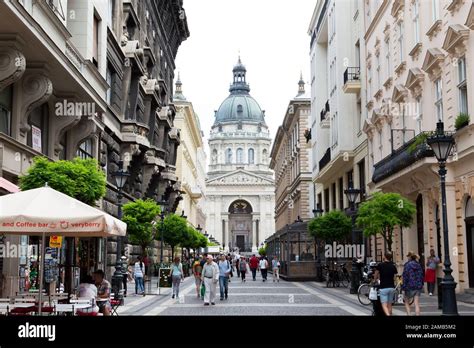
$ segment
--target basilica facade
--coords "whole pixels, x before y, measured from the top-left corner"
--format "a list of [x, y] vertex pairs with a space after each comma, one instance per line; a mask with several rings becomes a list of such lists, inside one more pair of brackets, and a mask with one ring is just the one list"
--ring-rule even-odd
[[257, 101], [250, 96], [250, 89], [246, 79], [246, 69], [239, 58], [238, 62], [233, 69], [233, 82], [230, 87], [230, 94], [215, 113], [215, 120], [211, 129], [209, 141], [210, 155], [210, 164], [206, 183], [207, 193], [207, 232], [220, 242], [226, 251], [255, 252], [262, 246], [266, 238], [272, 235], [275, 229], [274, 216], [275, 199], [274, 192], [275, 185], [273, 173], [269, 168], [270, 160], [271, 140], [269, 130], [265, 120], [265, 111], [261, 109]]

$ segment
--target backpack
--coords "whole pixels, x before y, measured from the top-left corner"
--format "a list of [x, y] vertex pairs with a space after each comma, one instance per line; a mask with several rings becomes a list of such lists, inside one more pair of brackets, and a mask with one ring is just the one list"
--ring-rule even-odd
[[247, 267], [246, 266], [246, 262], [244, 262], [240, 261], [239, 263], [239, 267], [240, 271], [246, 271]]

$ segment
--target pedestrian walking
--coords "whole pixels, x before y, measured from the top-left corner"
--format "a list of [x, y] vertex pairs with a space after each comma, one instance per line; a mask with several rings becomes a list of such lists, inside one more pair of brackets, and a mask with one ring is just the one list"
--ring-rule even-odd
[[408, 316], [411, 312], [410, 300], [414, 297], [415, 313], [418, 317], [420, 314], [420, 304], [419, 300], [423, 286], [423, 270], [419, 262], [418, 263], [419, 256], [414, 253], [410, 251], [407, 256], [408, 258], [408, 262], [404, 266], [402, 277], [403, 277], [402, 288], [404, 290], [405, 298], [405, 306]]
[[184, 280], [184, 276], [183, 267], [179, 257], [175, 257], [171, 266], [171, 271], [170, 275], [172, 278], [172, 298], [179, 298], [179, 289], [181, 281]]
[[231, 282], [231, 278], [233, 277], [233, 265], [232, 261], [231, 254], [228, 254], [226, 258], [226, 259], [230, 266], [230, 271], [228, 279], [228, 282]]
[[255, 255], [254, 253], [250, 259], [249, 263], [250, 269], [252, 273], [253, 281], [257, 280], [256, 279], [256, 273], [259, 265], [259, 261]]
[[261, 260], [259, 262], [259, 266], [262, 276], [263, 279], [262, 280], [264, 283], [267, 279], [268, 267], [268, 262], [266, 258], [267, 257], [262, 256]]
[[239, 255], [235, 255], [234, 259], [234, 263], [237, 274], [237, 275], [240, 279], [241, 276], [240, 273], [240, 269], [239, 265], [240, 263], [240, 259]]
[[137, 256], [137, 261], [134, 266], [135, 291], [136, 294], [145, 296], [144, 280], [145, 266], [145, 265], [142, 260], [141, 256]]
[[202, 272], [202, 268], [201, 263], [199, 259], [196, 259], [194, 263], [192, 269], [192, 270], [195, 280], [196, 289], [197, 293], [197, 297], [200, 298], [201, 296], [201, 286], [202, 282], [201, 280]]
[[212, 255], [207, 255], [207, 259], [202, 271], [202, 278], [201, 278], [205, 285], [204, 305], [207, 306], [210, 304], [215, 305], [216, 289], [217, 284], [219, 280], [219, 268], [217, 264], [213, 260]]
[[231, 264], [227, 258], [226, 259], [225, 255], [221, 255], [221, 258], [218, 264], [219, 268], [219, 279], [220, 295], [220, 299], [221, 301], [228, 298], [228, 284], [230, 275], [232, 271]]
[[241, 257], [239, 261], [239, 267], [238, 267], [240, 274], [242, 282], [246, 282], [247, 264], [245, 257]]
[[426, 264], [425, 279], [424, 279], [427, 284], [427, 285], [429, 296], [433, 295], [436, 283], [436, 272], [439, 262], [440, 264], [440, 258], [436, 257], [434, 249], [430, 249], [430, 256], [427, 260]]
[[122, 270], [122, 283], [124, 291], [124, 297], [128, 296], [127, 295], [127, 286], [129, 277], [128, 268], [128, 261], [126, 256], [122, 256], [121, 258]]
[[393, 257], [392, 252], [386, 252], [384, 256], [384, 261], [380, 263], [376, 267], [374, 278], [376, 280], [380, 280], [379, 288], [380, 290], [380, 301], [385, 315], [390, 316], [392, 315], [392, 306], [394, 297], [395, 289], [394, 277], [398, 272], [396, 267], [392, 261]]
[[277, 281], [278, 283], [279, 281], [279, 273], [280, 263], [278, 260], [277, 256], [274, 256], [273, 260], [272, 261], [272, 266], [273, 278], [273, 282]]

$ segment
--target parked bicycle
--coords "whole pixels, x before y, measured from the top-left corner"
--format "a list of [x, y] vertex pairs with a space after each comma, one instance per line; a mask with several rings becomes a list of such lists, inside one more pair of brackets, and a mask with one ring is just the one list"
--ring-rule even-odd
[[332, 264], [333, 268], [330, 268], [329, 265], [323, 265], [324, 279], [326, 279], [326, 287], [330, 287], [331, 283], [333, 287], [338, 287], [342, 286], [348, 288], [350, 281], [350, 275], [346, 267], [345, 263], [339, 263], [335, 262]]

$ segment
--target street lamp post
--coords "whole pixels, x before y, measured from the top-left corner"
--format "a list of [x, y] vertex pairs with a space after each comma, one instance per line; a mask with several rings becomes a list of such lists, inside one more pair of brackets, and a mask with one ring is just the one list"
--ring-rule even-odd
[[[117, 298], [121, 290], [123, 282], [123, 277], [122, 262], [121, 262], [123, 238], [119, 236], [117, 237], [116, 256], [116, 262], [115, 271], [112, 278], [112, 287], [116, 298]], [[114, 172], [113, 175], [116, 181], [116, 186], [118, 190], [117, 197], [118, 215], [118, 219], [122, 220], [122, 208], [123, 188], [130, 174], [123, 170], [123, 162], [121, 159], [119, 162], [119, 167], [118, 171]]]
[[[316, 280], [319, 281], [323, 281], [322, 260], [322, 256], [323, 252], [320, 243], [321, 245], [320, 240], [316, 241], [316, 237], [315, 236], [315, 241], [317, 253], [318, 257], [316, 263]], [[321, 207], [320, 203], [318, 203], [317, 208], [312, 210], [313, 213], [315, 218], [317, 218], [321, 217], [324, 212], [324, 211]]]
[[455, 141], [452, 134], [444, 131], [444, 126], [443, 122], [438, 122], [435, 134], [427, 138], [427, 143], [432, 149], [438, 161], [439, 167], [440, 182], [441, 188], [442, 210], [442, 218], [444, 237], [444, 277], [441, 283], [442, 291], [442, 315], [458, 315], [457, 304], [455, 290], [457, 284], [453, 279], [450, 259], [449, 238], [447, 217], [446, 196], [446, 176], [447, 172], [446, 165], [447, 160], [455, 143]]
[[[355, 244], [356, 242], [356, 231], [355, 227], [356, 217], [356, 212], [355, 203], [361, 191], [360, 189], [354, 189], [351, 181], [348, 189], [344, 191], [347, 197], [350, 204], [351, 215], [352, 225], [352, 243]], [[350, 293], [355, 294], [357, 293], [360, 281], [360, 273], [358, 267], [356, 258], [352, 258], [351, 280], [351, 284]]]

